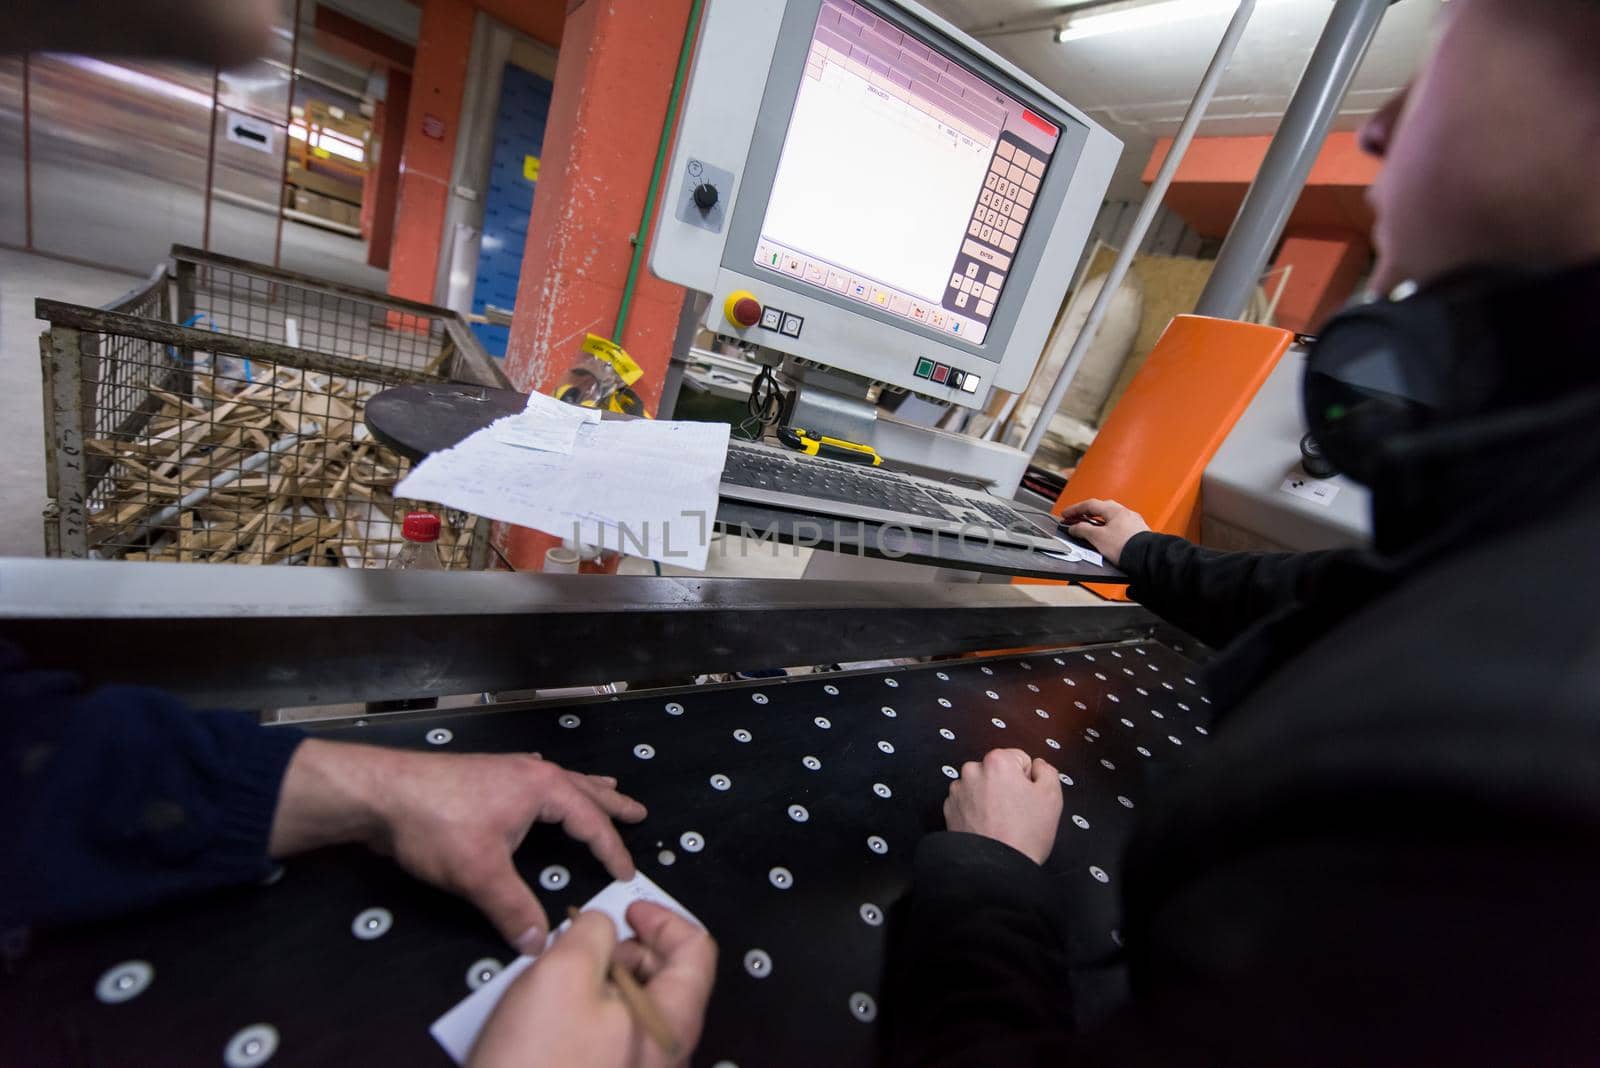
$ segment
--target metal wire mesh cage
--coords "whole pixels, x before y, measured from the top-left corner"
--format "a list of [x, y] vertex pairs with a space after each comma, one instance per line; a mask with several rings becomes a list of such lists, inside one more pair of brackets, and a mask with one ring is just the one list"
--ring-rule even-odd
[[390, 385], [455, 377], [497, 385], [497, 371], [453, 313], [181, 248], [174, 250], [174, 272], [159, 271], [145, 286], [101, 310], [40, 300], [37, 314], [51, 324], [43, 343], [49, 496], [45, 540], [50, 556], [369, 568], [387, 566], [402, 545], [401, 525], [405, 512], [419, 507], [444, 517], [439, 549], [449, 567], [481, 566], [488, 525], [475, 517], [393, 497], [408, 462], [373, 438], [361, 418], [365, 401]]

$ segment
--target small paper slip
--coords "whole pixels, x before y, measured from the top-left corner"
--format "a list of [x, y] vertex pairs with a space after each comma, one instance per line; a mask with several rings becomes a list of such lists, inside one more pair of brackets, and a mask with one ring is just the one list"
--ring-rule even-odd
[[1039, 550], [1046, 555], [1072, 562], [1083, 562], [1092, 564], [1096, 566], [1105, 566], [1105, 561], [1101, 554], [1077, 545], [1057, 535], [1056, 540], [1061, 544], [1062, 548], [1058, 550]]
[[528, 449], [562, 453], [572, 453], [582, 428], [601, 422], [601, 414], [598, 410], [576, 407], [536, 392], [530, 394], [523, 414], [499, 420], [493, 426], [495, 440]]
[[705, 569], [730, 431], [728, 424], [639, 420], [606, 420], [579, 424], [570, 452], [509, 443], [501, 437], [523, 433], [504, 424], [531, 417], [527, 412], [497, 421], [451, 448], [427, 457], [393, 491], [406, 499], [432, 501], [477, 515], [537, 529], [560, 538], [698, 570]]
[[[492, 1011], [509, 986], [536, 958], [520, 956], [490, 981], [464, 999], [433, 1023], [429, 1031], [458, 1065], [465, 1063], [480, 1032]], [[645, 875], [639, 873], [629, 882], [613, 882], [583, 906], [582, 911], [602, 911], [616, 924], [619, 940], [630, 938], [634, 933], [624, 916], [627, 907], [636, 901], [652, 901], [676, 912], [700, 926], [698, 919]], [[562, 923], [547, 940], [546, 949], [571, 924], [567, 921]]]

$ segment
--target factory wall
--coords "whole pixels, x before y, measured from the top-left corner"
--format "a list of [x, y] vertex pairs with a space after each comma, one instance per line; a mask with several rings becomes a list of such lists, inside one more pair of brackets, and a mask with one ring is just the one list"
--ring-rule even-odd
[[304, 53], [311, 0], [277, 0], [276, 25], [265, 55], [239, 68], [223, 71], [163, 62], [39, 53], [0, 60], [0, 243], [112, 268], [146, 274], [176, 242], [316, 273], [315, 258], [302, 249], [285, 258], [281, 217], [291, 103], [304, 104], [307, 94], [356, 109], [360, 99], [303, 76], [290, 78], [290, 68], [324, 70]]
[[[162, 259], [173, 242], [201, 245], [206, 237], [208, 203], [221, 252], [271, 259], [277, 183], [282, 180], [282, 130], [287, 114], [287, 82], [276, 93], [263, 90], [249, 68], [220, 79], [212, 71], [161, 63], [37, 54], [9, 61], [0, 70], [4, 133], [0, 135], [0, 199], [7, 222], [0, 236], [6, 243], [142, 273]], [[265, 153], [226, 140], [229, 115], [244, 115], [276, 131]], [[270, 214], [259, 223], [246, 210], [258, 199]], [[287, 63], [290, 42], [273, 35], [273, 46]]]
[[390, 263], [389, 292], [394, 295], [432, 303], [444, 299], [436, 290], [444, 247], [444, 227], [471, 56], [475, 15], [479, 10], [540, 43], [560, 47], [567, 15], [563, 0], [424, 0], [400, 166], [397, 224]]

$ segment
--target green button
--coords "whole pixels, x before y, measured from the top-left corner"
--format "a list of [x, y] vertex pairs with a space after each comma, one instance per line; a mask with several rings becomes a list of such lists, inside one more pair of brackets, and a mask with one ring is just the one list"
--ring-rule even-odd
[[931, 378], [935, 364], [931, 359], [924, 358], [919, 360], [915, 370], [916, 377], [927, 379]]

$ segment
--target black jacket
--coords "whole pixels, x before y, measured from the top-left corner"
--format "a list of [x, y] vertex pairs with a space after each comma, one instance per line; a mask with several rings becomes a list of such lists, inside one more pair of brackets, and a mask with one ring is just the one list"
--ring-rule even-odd
[[1107, 1024], [1078, 1026], [1066, 973], [1066, 913], [1055, 884], [1020, 854], [990, 840], [944, 832], [921, 844], [912, 894], [895, 911], [886, 999], [887, 1060], [896, 1064], [1579, 1064], [1600, 1062], [1600, 535], [1600, 354], [1589, 337], [1568, 337], [1564, 348], [1504, 351], [1530, 375], [1542, 360], [1585, 361], [1590, 383], [1547, 395], [1385, 443], [1374, 489], [1375, 549], [1296, 555], [1219, 554], [1155, 533], [1132, 538], [1121, 560], [1138, 600], [1223, 650], [1208, 671], [1219, 720], [1207, 757], [1147, 805], [1124, 864], [1124, 932], [1131, 996]]

